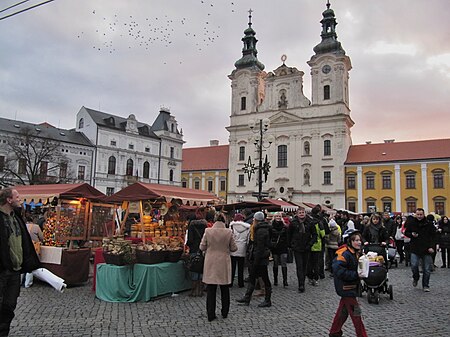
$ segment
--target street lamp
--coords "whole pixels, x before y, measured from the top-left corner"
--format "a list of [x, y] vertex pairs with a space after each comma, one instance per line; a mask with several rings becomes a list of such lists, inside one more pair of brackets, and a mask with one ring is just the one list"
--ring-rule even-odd
[[249, 182], [251, 180], [251, 176], [257, 169], [258, 173], [258, 192], [252, 193], [253, 196], [257, 197], [258, 201], [261, 201], [263, 198], [268, 196], [268, 193], [262, 192], [262, 187], [263, 181], [262, 177], [264, 173], [264, 182], [268, 181], [267, 180], [267, 176], [270, 170], [270, 164], [266, 153], [264, 164], [262, 158], [262, 154], [265, 149], [269, 148], [274, 141], [273, 135], [266, 135], [267, 132], [270, 126], [270, 121], [268, 118], [256, 120], [250, 120], [248, 124], [249, 127], [255, 135], [255, 136], [250, 137], [250, 141], [254, 144], [257, 150], [258, 156], [258, 166], [251, 162], [251, 156], [249, 156], [248, 161], [244, 166], [244, 172], [247, 174]]

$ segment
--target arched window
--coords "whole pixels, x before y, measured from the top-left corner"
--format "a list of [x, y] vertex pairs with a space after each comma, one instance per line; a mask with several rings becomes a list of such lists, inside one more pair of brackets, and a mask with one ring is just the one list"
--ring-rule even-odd
[[304, 155], [310, 155], [310, 145], [309, 141], [305, 141], [304, 144]]
[[324, 100], [329, 100], [330, 98], [330, 87], [329, 85], [325, 85], [323, 88], [324, 92]]
[[279, 145], [278, 148], [278, 167], [287, 167], [287, 145]]
[[108, 162], [108, 174], [113, 175], [116, 173], [116, 158], [114, 156], [110, 156]]
[[126, 175], [129, 176], [133, 176], [133, 161], [132, 159], [128, 159], [127, 161], [126, 168]]
[[84, 126], [84, 120], [82, 117], [79, 121], [79, 129], [83, 128]]
[[331, 140], [325, 140], [324, 143], [324, 156], [330, 156], [331, 154]]
[[173, 178], [174, 174], [173, 170], [170, 170], [169, 175], [169, 181], [172, 182], [173, 182]]
[[150, 166], [148, 161], [145, 161], [143, 165], [143, 178], [149, 178]]

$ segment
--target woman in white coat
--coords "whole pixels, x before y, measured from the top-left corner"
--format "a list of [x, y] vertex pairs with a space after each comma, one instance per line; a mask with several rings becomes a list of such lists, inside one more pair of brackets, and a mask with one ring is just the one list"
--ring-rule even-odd
[[234, 240], [232, 230], [225, 227], [225, 217], [222, 213], [218, 213], [215, 218], [215, 222], [212, 227], [206, 229], [199, 248], [205, 253], [205, 260], [203, 274], [203, 283], [207, 284], [207, 300], [206, 307], [209, 322], [217, 318], [215, 313], [216, 305], [216, 295], [217, 285], [220, 285], [222, 306], [221, 310], [222, 316], [225, 319], [228, 315], [230, 303], [230, 299], [229, 286], [231, 282], [231, 262], [230, 253], [238, 249]]
[[238, 284], [239, 288], [244, 288], [244, 267], [248, 241], [249, 240], [250, 224], [243, 221], [244, 217], [242, 214], [238, 213], [234, 217], [233, 221], [230, 224], [236, 244], [238, 249], [234, 252], [231, 253], [232, 271], [232, 275], [231, 288], [233, 285], [233, 283], [236, 272], [236, 266], [238, 273]]

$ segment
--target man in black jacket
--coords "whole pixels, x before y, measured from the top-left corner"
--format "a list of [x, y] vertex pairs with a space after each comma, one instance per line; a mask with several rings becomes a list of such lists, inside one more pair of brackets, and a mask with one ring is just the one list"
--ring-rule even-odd
[[20, 293], [20, 274], [30, 272], [40, 267], [40, 263], [36, 253], [24, 221], [17, 209], [21, 207], [21, 200], [19, 194], [16, 190], [10, 188], [0, 189], [0, 336], [8, 336], [11, 323], [14, 317], [14, 313], [17, 303], [17, 299]]
[[298, 291], [302, 294], [305, 290], [305, 277], [307, 264], [311, 247], [317, 240], [318, 236], [314, 225], [318, 222], [309, 216], [307, 216], [304, 208], [299, 207], [296, 215], [291, 222], [288, 232], [288, 245], [293, 250], [296, 266], [298, 285]]
[[420, 278], [419, 269], [419, 262], [422, 258], [423, 273], [422, 284], [424, 292], [430, 292], [429, 283], [432, 266], [432, 255], [434, 251], [435, 237], [436, 230], [433, 224], [428, 222], [426, 218], [425, 219], [424, 209], [418, 207], [415, 213], [415, 218], [408, 218], [405, 227], [406, 227], [404, 235], [411, 239], [410, 245], [411, 259], [411, 267], [413, 275], [413, 286], [416, 287]]

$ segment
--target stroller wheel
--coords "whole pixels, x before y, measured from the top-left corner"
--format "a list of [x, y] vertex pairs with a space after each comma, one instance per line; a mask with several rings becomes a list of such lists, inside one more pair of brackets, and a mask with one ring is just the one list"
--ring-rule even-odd
[[389, 285], [388, 290], [388, 292], [390, 300], [393, 300], [393, 286], [391, 285]]
[[375, 304], [379, 304], [380, 296], [379, 292], [376, 290], [374, 292], [374, 302]]

